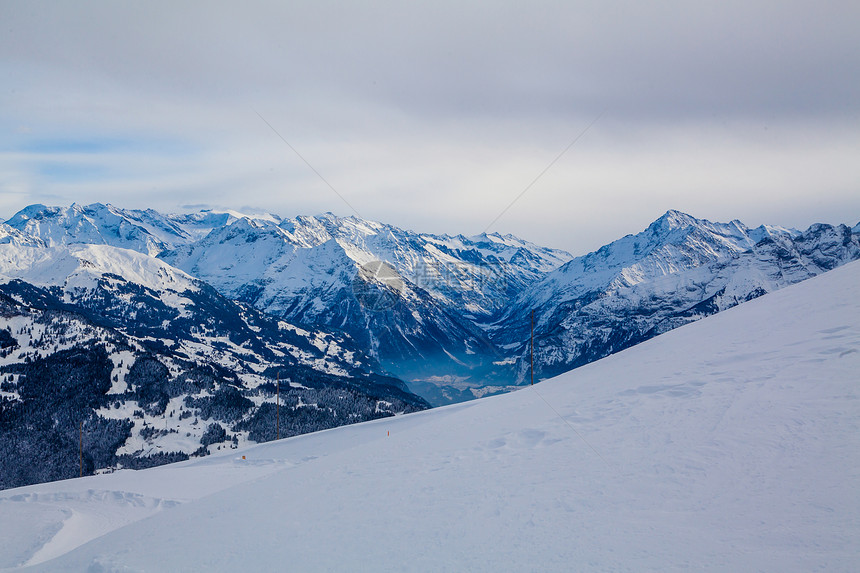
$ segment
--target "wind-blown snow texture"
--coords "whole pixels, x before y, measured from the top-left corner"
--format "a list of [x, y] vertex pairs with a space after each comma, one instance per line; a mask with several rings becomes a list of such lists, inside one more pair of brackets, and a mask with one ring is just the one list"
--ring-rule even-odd
[[149, 470], [121, 472], [0, 492], [0, 567], [31, 563], [33, 571], [235, 571], [240, 570], [463, 571], [855, 571], [860, 560], [860, 386], [860, 262], [851, 264], [678, 329], [535, 386], [483, 400], [331, 430]]

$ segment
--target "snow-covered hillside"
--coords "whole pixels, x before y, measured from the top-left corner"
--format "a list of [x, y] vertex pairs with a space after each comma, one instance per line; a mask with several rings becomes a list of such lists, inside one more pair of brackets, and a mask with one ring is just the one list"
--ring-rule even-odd
[[240, 570], [363, 571], [854, 571], [860, 561], [860, 421], [860, 296], [860, 263], [856, 262], [678, 329], [543, 383], [501, 396], [313, 434], [149, 470], [124, 472], [0, 491], [0, 568], [29, 564], [32, 571], [236, 571]]
[[99, 244], [75, 244], [67, 246], [43, 247], [32, 247], [9, 244], [0, 244], [0, 282], [7, 282], [12, 279], [19, 279], [37, 286], [58, 286], [66, 290], [96, 288], [98, 281], [106, 274], [121, 277], [127, 281], [157, 291], [173, 291], [198, 290], [197, 281], [183, 272], [159, 260], [132, 250]]

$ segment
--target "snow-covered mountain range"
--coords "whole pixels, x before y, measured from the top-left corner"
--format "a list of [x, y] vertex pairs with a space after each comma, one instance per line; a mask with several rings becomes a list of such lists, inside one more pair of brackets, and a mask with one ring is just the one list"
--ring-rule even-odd
[[[161, 214], [151, 210], [128, 210], [101, 204], [83, 206], [75, 204], [66, 208], [35, 205], [20, 211], [5, 223], [8, 233], [50, 249], [79, 244], [98, 244], [133, 250], [165, 262], [213, 286], [220, 294], [295, 324], [313, 328], [328, 328], [345, 333], [389, 372], [410, 382], [415, 388], [437, 389], [425, 381], [472, 380], [469, 386], [480, 387], [477, 395], [504, 389], [487, 389], [484, 379], [510, 358], [489, 340], [481, 324], [490, 320], [527, 286], [572, 257], [568, 253], [539, 246], [509, 235], [484, 234], [473, 237], [421, 234], [370, 221], [331, 215], [285, 219], [275, 215], [244, 216], [238, 213], [205, 211], [188, 215]], [[373, 267], [383, 261], [392, 271], [393, 281], [382, 281]], [[503, 373], [502, 386], [510, 386], [509, 373]], [[386, 301], [391, 304], [367, 304], [368, 299]], [[467, 391], [464, 397], [473, 398], [477, 394]]]
[[[531, 380], [530, 319], [534, 311], [534, 371], [537, 380], [586, 364], [677, 327], [860, 258], [860, 227], [818, 224], [804, 231], [766, 226], [751, 229], [738, 222], [714, 223], [670, 210], [646, 229], [579, 258], [508, 235], [451, 236], [416, 233], [385, 224], [329, 214], [296, 218], [211, 211], [177, 215], [98, 204], [66, 207], [29, 206], [0, 225], [0, 295], [4, 304], [0, 327], [0, 402], [5, 416], [0, 430], [15, 438], [2, 442], [14, 452], [50, 443], [59, 460], [22, 466], [23, 472], [1, 482], [6, 486], [75, 474], [75, 432], [88, 423], [93, 442], [87, 469], [145, 465], [273, 438], [279, 426], [288, 434], [327, 427], [508, 391]], [[74, 408], [52, 398], [52, 383], [63, 392], [77, 392]], [[285, 382], [287, 406], [277, 415], [277, 377]], [[59, 474], [43, 475], [37, 467], [62, 467]], [[33, 415], [47, 399], [46, 415]]]
[[437, 404], [503, 391], [530, 379], [531, 357], [530, 334], [531, 312], [535, 311], [535, 376], [548, 376], [586, 363], [690, 321], [801, 280], [860, 257], [858, 227], [816, 225], [805, 231], [768, 226], [749, 228], [738, 221], [714, 223], [671, 210], [639, 234], [627, 236], [586, 255], [575, 258], [566, 252], [541, 247], [510, 235], [486, 234], [470, 237], [416, 233], [385, 224], [329, 214], [288, 218], [267, 214], [250, 216], [231, 211], [175, 215], [96, 204], [64, 208], [33, 205], [12, 216], [0, 232], [10, 244], [55, 247], [77, 244], [100, 244], [132, 250], [163, 262], [211, 285], [223, 296], [305, 328], [325, 328], [344, 333], [389, 373], [405, 380], [412, 389]]
[[765, 571], [769, 572], [854, 571], [860, 559], [860, 484], [858, 371], [860, 367], [860, 261], [678, 329], [581, 368], [509, 394], [263, 444], [142, 471], [125, 471], [0, 491], [0, 567], [33, 571], [271, 571], [288, 567], [302, 571]]
[[535, 369], [537, 378], [549, 376], [577, 367], [692, 321], [822, 273], [860, 258], [860, 234], [845, 225], [815, 224], [805, 231], [765, 226], [750, 229], [737, 220], [726, 224], [703, 221], [676, 211], [669, 211], [640, 233], [621, 238], [592, 253], [571, 260], [519, 294], [498, 320], [488, 326], [488, 336], [500, 347], [511, 347], [517, 358], [517, 380], [523, 380], [528, 373], [530, 356], [528, 340], [530, 313], [535, 312]]

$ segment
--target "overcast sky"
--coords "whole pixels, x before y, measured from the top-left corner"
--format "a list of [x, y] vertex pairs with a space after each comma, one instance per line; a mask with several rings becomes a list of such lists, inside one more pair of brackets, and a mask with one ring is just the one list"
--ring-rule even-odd
[[212, 2], [47, 2], [2, 0], [0, 8], [0, 219], [29, 204], [112, 203], [121, 207], [184, 211], [207, 207], [264, 210], [286, 216], [321, 213], [354, 214], [418, 231], [470, 235], [489, 229], [581, 254], [628, 233], [636, 233], [671, 207], [702, 218], [805, 227], [814, 222], [858, 223], [860, 212], [860, 5], [855, 1], [583, 2], [380, 2]]

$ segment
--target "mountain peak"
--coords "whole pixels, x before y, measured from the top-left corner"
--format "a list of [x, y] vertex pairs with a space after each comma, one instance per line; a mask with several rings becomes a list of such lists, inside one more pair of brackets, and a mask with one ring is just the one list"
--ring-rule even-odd
[[678, 210], [670, 209], [650, 225], [656, 229], [671, 230], [693, 226], [701, 222], [699, 219]]
[[38, 218], [38, 215], [52, 209], [57, 209], [55, 208], [50, 208], [43, 204], [33, 204], [23, 208], [6, 221], [7, 224], [12, 224], [16, 221], [25, 221], [34, 218]]
[[84, 214], [89, 213], [97, 213], [106, 211], [110, 211], [112, 212], [118, 209], [109, 203], [94, 202], [86, 205], [77, 202], [73, 202], [66, 211]]

